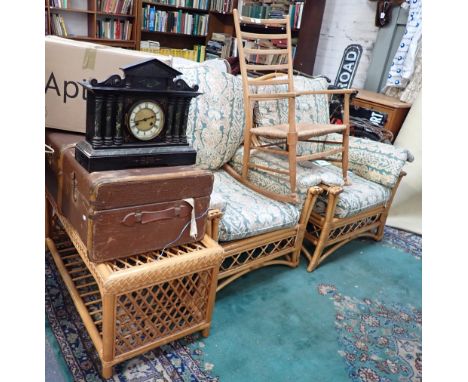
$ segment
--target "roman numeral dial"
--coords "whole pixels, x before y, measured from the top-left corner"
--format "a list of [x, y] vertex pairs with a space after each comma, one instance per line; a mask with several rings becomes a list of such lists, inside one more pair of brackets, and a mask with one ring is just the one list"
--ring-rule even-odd
[[146, 141], [153, 139], [160, 134], [164, 126], [164, 112], [160, 105], [151, 101], [140, 101], [134, 104], [130, 110], [128, 121], [128, 126], [130, 131], [135, 138]]

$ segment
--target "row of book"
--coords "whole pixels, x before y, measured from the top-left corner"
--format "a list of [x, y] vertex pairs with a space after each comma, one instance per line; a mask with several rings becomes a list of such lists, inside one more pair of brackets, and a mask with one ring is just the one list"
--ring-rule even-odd
[[158, 41], [142, 40], [140, 43], [140, 50], [144, 52], [159, 54], [166, 56], [181, 57], [190, 60], [194, 61], [199, 62], [205, 61], [205, 45], [198, 44], [193, 46], [193, 49], [181, 49], [165, 48], [161, 48]]
[[194, 8], [204, 10], [209, 10], [210, 0], [159, 0], [152, 2], [158, 4], [169, 5], [177, 7], [181, 7]]
[[289, 13], [289, 9], [291, 1], [289, 0], [239, 0], [238, 7], [240, 13], [244, 16], [254, 18], [283, 18]]
[[102, 20], [97, 20], [96, 24], [97, 28], [97, 36], [100, 38], [118, 40], [131, 40], [132, 24], [129, 20], [111, 19], [104, 19]]
[[58, 14], [52, 14], [51, 25], [52, 32], [53, 34], [58, 36], [67, 37], [68, 35], [64, 20], [62, 15]]
[[68, 0], [50, 0], [50, 6], [60, 8], [68, 8]]
[[291, 27], [293, 29], [299, 29], [301, 25], [303, 8], [305, 3], [303, 2], [298, 2], [291, 4], [289, 11]]
[[119, 14], [130, 14], [132, 9], [133, 4], [133, 0], [97, 0], [97, 9], [101, 11], [101, 12]]
[[233, 56], [237, 56], [237, 39], [232, 37], [230, 34], [213, 32], [211, 39], [207, 43], [206, 50], [206, 54], [207, 58], [223, 58], [225, 59]]
[[[254, 64], [260, 64], [269, 65], [282, 64], [287, 63], [287, 54], [272, 54], [266, 55], [250, 54], [246, 56], [247, 62]], [[252, 41], [245, 40], [243, 43], [245, 48], [258, 49], [287, 49], [287, 40], [274, 40], [268, 41], [262, 40]], [[294, 59], [295, 51], [296, 51], [297, 37], [292, 40], [292, 56]]]
[[181, 11], [164, 11], [158, 10], [154, 7], [146, 6], [142, 11], [142, 29], [146, 31], [169, 32], [174, 33], [204, 36], [208, 33], [208, 15], [192, 14]]
[[211, 0], [211, 4], [210, 9], [211, 11], [215, 11], [223, 13], [228, 13], [232, 12], [233, 8], [233, 0]]

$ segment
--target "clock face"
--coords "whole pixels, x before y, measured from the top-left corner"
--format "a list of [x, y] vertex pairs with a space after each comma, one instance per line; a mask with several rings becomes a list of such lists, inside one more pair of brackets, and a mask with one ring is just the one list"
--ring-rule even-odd
[[128, 126], [130, 131], [136, 139], [145, 141], [150, 140], [158, 136], [161, 132], [163, 128], [165, 119], [164, 118], [164, 112], [160, 105], [151, 101], [141, 101], [137, 103], [130, 109]]

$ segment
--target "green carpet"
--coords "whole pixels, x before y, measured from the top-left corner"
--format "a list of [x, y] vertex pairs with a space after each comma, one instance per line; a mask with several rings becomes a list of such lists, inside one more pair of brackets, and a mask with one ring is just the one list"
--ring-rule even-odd
[[[196, 337], [176, 342], [119, 365], [113, 378], [114, 381], [220, 381], [224, 382], [265, 381], [306, 381], [335, 382], [344, 381], [389, 382], [421, 381], [421, 237], [387, 227], [385, 238], [381, 243], [365, 240], [357, 240], [341, 248], [312, 273], [307, 273], [304, 257], [296, 270], [281, 266], [263, 268], [242, 277], [218, 293], [209, 338]], [[46, 258], [46, 300], [47, 316], [75, 380], [94, 381], [98, 379], [99, 362], [86, 334], [80, 330], [81, 325], [50, 259]]]
[[[246, 276], [222, 290], [217, 297], [210, 337], [202, 341], [204, 360], [213, 366], [212, 374], [220, 376], [221, 381], [347, 381], [351, 379], [375, 381], [392, 380], [404, 381], [400, 377], [416, 380], [418, 372], [395, 373], [380, 371], [378, 361], [372, 362], [377, 370], [375, 378], [371, 371], [368, 379], [359, 376], [359, 369], [370, 369], [368, 360], [353, 363], [347, 362], [345, 341], [360, 338], [351, 332], [349, 338], [343, 338], [336, 323], [338, 313], [344, 310], [335, 300], [338, 295], [344, 304], [359, 305], [359, 300], [374, 313], [383, 305], [395, 313], [400, 313], [408, 309], [412, 312], [421, 308], [421, 260], [400, 250], [368, 241], [355, 241], [342, 248], [314, 272], [306, 273], [304, 258], [297, 269], [289, 269], [282, 267], [272, 267], [261, 269]], [[374, 350], [367, 342], [368, 352], [384, 361], [390, 357], [377, 343]], [[408, 335], [415, 336], [420, 345], [420, 324], [415, 324]], [[399, 324], [395, 321], [387, 323], [388, 328], [381, 328], [382, 333], [391, 330], [387, 337], [392, 337], [392, 327]], [[363, 310], [361, 315], [348, 314], [353, 321], [369, 312]], [[369, 337], [368, 329], [364, 327], [362, 337]], [[356, 350], [354, 356], [365, 354]], [[356, 326], [362, 323], [353, 322]]]

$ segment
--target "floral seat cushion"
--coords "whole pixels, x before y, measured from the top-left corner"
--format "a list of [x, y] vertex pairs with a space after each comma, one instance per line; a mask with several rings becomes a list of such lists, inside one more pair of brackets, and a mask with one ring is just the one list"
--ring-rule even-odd
[[223, 170], [214, 171], [214, 178], [213, 193], [217, 194], [217, 198], [224, 201], [224, 211], [219, 226], [219, 241], [231, 241], [256, 236], [261, 234], [295, 226], [299, 222], [300, 210], [295, 205], [272, 200], [263, 196], [244, 186]]
[[[309, 188], [323, 183], [329, 185], [343, 185], [343, 180], [342, 175], [332, 172], [315, 164], [311, 164], [306, 167], [300, 164], [297, 167], [297, 193], [299, 200], [298, 208], [300, 208], [305, 200]], [[289, 179], [285, 175], [274, 173], [269, 173], [265, 171], [253, 168], [249, 170], [248, 179], [254, 184], [266, 190], [274, 193], [286, 195], [290, 194], [290, 186]], [[257, 151], [251, 151], [250, 163], [283, 170], [288, 170], [288, 163], [286, 157], [274, 154]], [[232, 159], [229, 163], [239, 175], [242, 169], [243, 147], [240, 147]]]
[[[406, 162], [412, 162], [414, 159], [411, 153], [406, 149], [392, 145], [361, 138], [351, 136], [349, 143], [349, 169], [355, 173], [366, 179], [391, 188], [395, 185]], [[331, 149], [332, 145], [325, 143], [302, 143], [302, 150], [301, 154], [310, 154]], [[327, 135], [327, 141], [342, 141], [342, 136], [336, 133]]]
[[[380, 184], [366, 179], [359, 176], [350, 171], [349, 176], [351, 180], [351, 185], [343, 187], [343, 191], [339, 194], [335, 212], [335, 217], [342, 218], [346, 218], [376, 207], [384, 205], [387, 203], [391, 195], [391, 189]], [[327, 205], [327, 196], [322, 194], [318, 198], [313, 211], [323, 215], [325, 214]], [[337, 175], [341, 174], [341, 169], [324, 161], [315, 161], [320, 165], [327, 169], [327, 171], [336, 173]]]
[[[299, 209], [306, 198], [308, 188], [323, 183], [329, 185], [338, 185], [343, 187], [343, 191], [339, 196], [335, 216], [341, 218], [352, 216], [358, 213], [386, 203], [390, 197], [391, 189], [380, 184], [366, 179], [350, 171], [348, 175], [351, 181], [351, 185], [343, 186], [342, 171], [340, 168], [322, 160], [311, 162], [304, 162], [297, 167], [297, 193], [301, 203], [297, 205]], [[249, 180], [254, 184], [271, 192], [284, 193], [289, 192], [289, 181], [283, 176], [254, 169], [250, 169], [249, 174]], [[256, 164], [284, 169], [288, 166], [287, 158], [268, 153], [260, 152], [252, 152], [251, 161]], [[240, 174], [242, 166], [242, 150], [238, 150], [230, 164]], [[321, 194], [316, 203], [315, 211], [324, 214], [326, 210], [327, 196]]]

